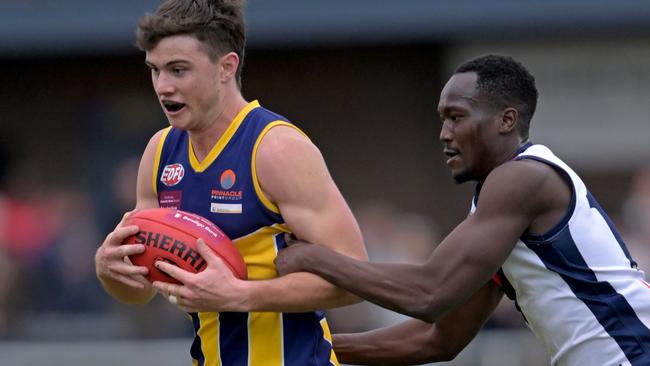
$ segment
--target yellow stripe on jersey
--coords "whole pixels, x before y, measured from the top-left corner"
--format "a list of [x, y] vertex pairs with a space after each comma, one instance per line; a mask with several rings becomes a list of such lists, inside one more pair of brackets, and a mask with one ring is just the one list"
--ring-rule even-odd
[[190, 163], [195, 172], [200, 173], [204, 171], [212, 164], [238, 129], [244, 119], [251, 110], [260, 106], [259, 102], [256, 100], [247, 104], [236, 116], [205, 158], [200, 163], [194, 154], [191, 138], [188, 145], [189, 150], [188, 154]]
[[273, 261], [277, 255], [277, 247], [274, 238], [275, 234], [289, 232], [289, 230], [286, 224], [276, 224], [264, 227], [254, 232], [236, 239], [233, 241], [242, 255], [247, 266], [248, 280], [256, 280], [269, 279], [277, 277], [277, 272]]
[[[249, 365], [253, 366], [276, 365], [283, 365], [283, 341], [282, 314], [273, 312], [251, 312], [249, 316], [249, 343], [250, 361]], [[278, 275], [273, 262], [277, 254], [277, 246], [274, 235], [289, 231], [286, 224], [275, 224], [272, 226], [263, 228], [233, 241], [240, 251], [247, 265], [248, 280], [260, 280], [274, 278]]]
[[198, 334], [201, 340], [201, 350], [205, 361], [204, 366], [220, 366], [221, 364], [220, 360], [219, 333], [219, 327], [218, 323], [219, 313], [211, 312], [200, 312], [198, 315], [201, 325]]
[[168, 134], [171, 129], [171, 126], [166, 128], [162, 134], [157, 146], [154, 158], [153, 168], [152, 175], [153, 191], [157, 196], [157, 177], [160, 163], [161, 155], [164, 143], [165, 140]]
[[[331, 344], [332, 344], [332, 339], [331, 332], [329, 328], [329, 326], [325, 318], [320, 321], [321, 326], [323, 330], [323, 335], [326, 340]], [[330, 354], [330, 363], [331, 363], [336, 366], [339, 366], [339, 362], [333, 349], [333, 347]]]
[[276, 121], [268, 124], [262, 131], [259, 135], [253, 149], [251, 165], [252, 169], [252, 176], [255, 189], [256, 193], [260, 200], [265, 206], [265, 207], [271, 211], [279, 214], [280, 210], [275, 203], [271, 202], [262, 191], [258, 178], [256, 170], [256, 157], [259, 146], [263, 138], [271, 128], [278, 126], [287, 126], [292, 128], [296, 130], [304, 136], [309, 140], [308, 136], [296, 126], [288, 122], [282, 121]]
[[250, 360], [249, 365], [253, 366], [280, 365], [284, 365], [283, 342], [282, 314], [271, 312], [253, 312], [249, 314], [249, 354]]
[[[248, 318], [248, 334], [249, 366], [284, 365], [283, 343], [282, 314], [270, 312], [250, 312]], [[275, 235], [290, 232], [286, 224], [275, 224], [261, 229], [232, 241], [240, 251], [247, 265], [248, 279], [253, 280], [271, 279], [278, 276], [273, 262], [277, 254], [277, 244], [275, 240]], [[201, 350], [205, 360], [205, 366], [221, 366], [220, 357], [219, 326], [219, 314], [214, 312], [198, 312], [200, 323], [198, 335], [201, 340]]]

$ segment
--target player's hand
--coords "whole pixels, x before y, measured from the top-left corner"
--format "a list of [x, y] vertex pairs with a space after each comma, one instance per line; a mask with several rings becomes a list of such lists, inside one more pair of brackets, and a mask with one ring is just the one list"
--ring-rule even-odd
[[171, 302], [186, 312], [196, 312], [211, 311], [215, 312], [234, 311], [242, 311], [246, 301], [245, 281], [238, 279], [225, 264], [207, 245], [202, 239], [197, 239], [197, 250], [207, 264], [206, 269], [198, 273], [193, 273], [186, 271], [175, 265], [161, 261], [156, 262], [156, 267], [182, 283], [181, 285], [157, 281], [153, 282], [154, 288]]
[[122, 245], [122, 242], [128, 237], [137, 233], [139, 229], [137, 226], [123, 226], [124, 221], [133, 211], [126, 213], [120, 222], [112, 232], [108, 234], [104, 241], [95, 254], [95, 263], [96, 275], [102, 280], [112, 280], [134, 288], [143, 289], [146, 285], [142, 282], [146, 280], [142, 277], [148, 273], [148, 269], [145, 267], [136, 266], [130, 263], [127, 256], [135, 254], [142, 253], [145, 249], [144, 244], [128, 244]]
[[274, 261], [277, 270], [280, 276], [292, 273], [305, 271], [308, 266], [309, 259], [318, 255], [318, 250], [322, 249], [322, 246], [316, 245], [296, 239], [295, 236], [289, 234], [285, 234], [285, 240], [288, 246], [287, 248], [280, 250]]

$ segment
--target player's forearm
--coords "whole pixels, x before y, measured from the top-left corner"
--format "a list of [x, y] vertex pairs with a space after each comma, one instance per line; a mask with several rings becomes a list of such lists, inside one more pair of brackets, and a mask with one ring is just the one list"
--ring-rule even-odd
[[134, 288], [108, 278], [103, 278], [102, 276], [98, 276], [99, 281], [106, 292], [118, 301], [128, 304], [144, 304], [150, 301], [154, 297], [156, 293], [152, 286], [145, 280], [143, 280], [144, 288], [140, 289]]
[[438, 352], [431, 340], [434, 325], [416, 320], [409, 320], [397, 325], [357, 334], [333, 334], [333, 345], [339, 361], [346, 364], [377, 365], [387, 366], [392, 365], [416, 364], [434, 361], [440, 361], [448, 359], [443, 353]]
[[503, 295], [501, 291], [491, 280], [482, 287], [468, 300], [439, 318], [432, 324], [413, 319], [388, 327], [357, 334], [334, 334], [333, 339], [334, 349], [340, 361], [351, 364], [372, 365], [407, 365], [452, 360], [472, 341], [501, 299]]
[[328, 250], [323, 250], [315, 246], [311, 249], [318, 251], [308, 256], [301, 265], [301, 269], [318, 275], [334, 285], [344, 289], [362, 298], [392, 310], [420, 319], [431, 322], [452, 304], [441, 303], [431, 304], [436, 295], [431, 291], [430, 286], [435, 279], [428, 276], [420, 265], [367, 262], [353, 259]]
[[388, 327], [357, 334], [333, 334], [333, 343], [334, 349], [340, 361], [349, 364], [378, 365], [399, 365], [446, 361], [454, 359], [471, 341], [479, 331], [501, 299], [503, 295], [501, 291], [491, 280], [477, 291], [468, 301], [449, 311], [437, 319], [436, 323], [432, 324], [413, 319]]
[[301, 272], [268, 280], [256, 281], [247, 281], [247, 295], [246, 308], [240, 311], [266, 311], [289, 312], [303, 312], [338, 307], [360, 302], [359, 298], [341, 289], [336, 287], [319, 277], [310, 273]]

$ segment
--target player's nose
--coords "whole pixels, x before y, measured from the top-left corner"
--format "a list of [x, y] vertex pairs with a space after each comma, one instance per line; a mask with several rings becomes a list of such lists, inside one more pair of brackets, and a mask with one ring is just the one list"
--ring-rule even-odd
[[154, 89], [158, 95], [166, 95], [171, 94], [175, 91], [175, 87], [171, 79], [164, 73], [160, 73], [160, 74], [154, 81]]
[[448, 124], [443, 121], [440, 132], [439, 136], [439, 140], [442, 142], [448, 142], [452, 140], [453, 138], [452, 131], [451, 133], [450, 127], [449, 129], [447, 125]]

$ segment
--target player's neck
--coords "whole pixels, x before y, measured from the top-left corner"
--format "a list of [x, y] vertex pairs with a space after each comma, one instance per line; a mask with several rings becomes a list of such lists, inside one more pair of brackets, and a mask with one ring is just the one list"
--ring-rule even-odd
[[513, 159], [523, 151], [529, 142], [518, 137], [516, 138], [512, 138], [507, 141], [503, 144], [504, 148], [495, 155], [495, 160], [496, 162], [495, 167], [500, 165]]
[[507, 162], [512, 160], [522, 151], [525, 144], [518, 140], [518, 141], [510, 140], [496, 146], [501, 146], [503, 147], [487, 152], [484, 158], [486, 163], [485, 168], [478, 176], [479, 177], [475, 180], [481, 183], [484, 182], [488, 175], [496, 168]]
[[220, 111], [213, 121], [205, 125], [206, 128], [188, 131], [194, 152], [198, 160], [202, 161], [222, 137], [237, 115], [247, 104], [240, 92], [226, 94], [222, 100]]

